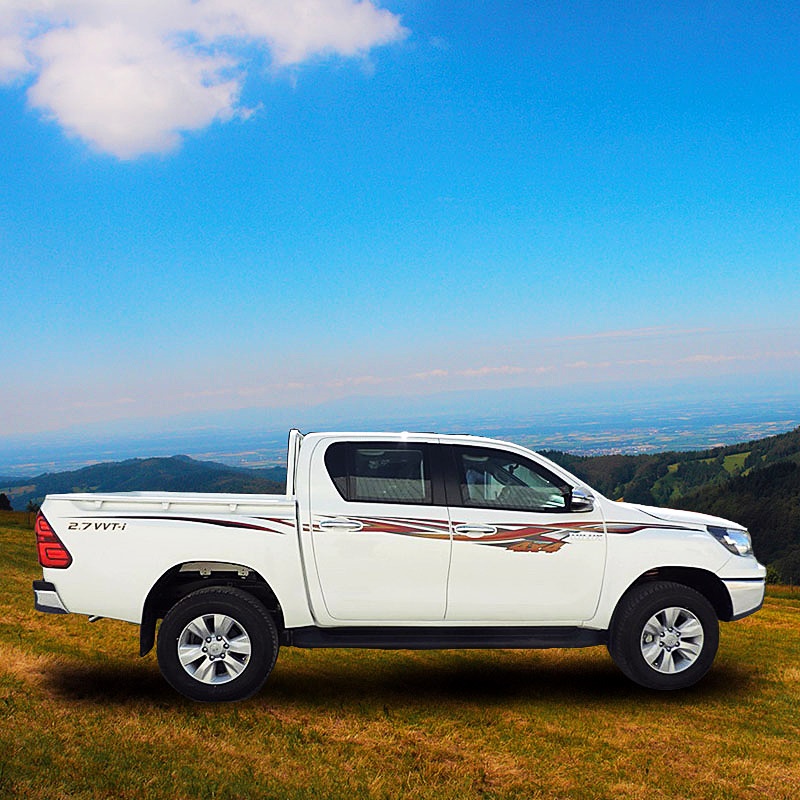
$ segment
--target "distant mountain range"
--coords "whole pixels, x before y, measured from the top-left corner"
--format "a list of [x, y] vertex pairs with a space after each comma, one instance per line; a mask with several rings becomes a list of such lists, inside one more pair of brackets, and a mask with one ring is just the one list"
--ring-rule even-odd
[[[800, 427], [790, 432], [735, 445], [699, 451], [633, 455], [580, 456], [559, 451], [544, 451], [545, 455], [571, 471], [611, 499], [701, 511], [740, 522], [750, 528], [757, 557], [769, 566], [772, 580], [800, 584]], [[48, 473], [25, 479], [0, 479], [0, 491], [8, 496], [14, 508], [24, 510], [29, 503], [39, 504], [46, 494], [74, 492], [170, 491], [250, 493], [284, 493], [286, 468], [238, 468], [210, 461], [198, 461], [183, 455], [166, 458], [142, 458], [99, 464], [68, 472]]]

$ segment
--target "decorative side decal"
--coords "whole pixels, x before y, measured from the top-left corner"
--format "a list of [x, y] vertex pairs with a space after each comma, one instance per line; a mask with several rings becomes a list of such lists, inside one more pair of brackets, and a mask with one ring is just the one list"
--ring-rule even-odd
[[142, 520], [162, 521], [166, 520], [207, 525], [220, 527], [253, 530], [281, 534], [295, 533], [295, 525], [293, 521], [280, 518], [255, 518], [267, 524], [258, 524], [221, 518], [216, 518], [164, 515], [144, 515], [130, 514], [120, 518], [127, 522], [111, 522], [99, 521], [85, 522], [81, 520], [69, 523], [69, 530], [124, 530], [127, 523]]
[[[491, 526], [495, 530], [477, 538], [454, 533], [452, 541], [501, 547], [515, 552], [536, 553], [556, 553], [567, 543], [571, 536], [578, 539], [603, 538], [603, 524], [591, 523], [568, 525], [532, 525], [523, 523], [514, 525]], [[348, 517], [351, 521], [361, 523], [361, 529], [351, 531], [352, 535], [360, 535], [364, 533], [383, 533], [429, 539], [447, 540], [451, 538], [451, 526], [447, 520], [395, 518]], [[325, 534], [326, 530], [319, 525], [320, 519], [314, 519], [313, 533]], [[453, 527], [461, 524], [453, 521]]]
[[[452, 541], [499, 547], [515, 552], [534, 553], [556, 553], [566, 545], [582, 540], [601, 539], [606, 534], [631, 534], [650, 529], [693, 530], [674, 525], [625, 523], [580, 522], [561, 525], [519, 524], [495, 525], [490, 523], [487, 527], [494, 530], [478, 537], [464, 535], [453, 532]], [[354, 522], [361, 523], [361, 528], [350, 532], [353, 536], [365, 533], [384, 533], [428, 539], [450, 539], [451, 527], [447, 520], [396, 518], [347, 517]], [[319, 524], [320, 519], [314, 519], [312, 530], [317, 534], [327, 533]], [[452, 524], [454, 530], [463, 524], [454, 520]]]
[[[509, 527], [498, 528], [497, 534], [489, 535], [478, 540], [470, 539], [479, 544], [485, 544], [499, 547], [516, 552], [539, 553], [554, 553], [559, 551], [564, 545], [569, 544], [568, 540], [572, 531], [560, 531], [554, 527]], [[468, 537], [456, 536], [455, 541], [465, 541]]]
[[[383, 518], [347, 517], [363, 524], [358, 533], [386, 533], [430, 539], [449, 539], [451, 534], [448, 520], [415, 519], [407, 518]], [[315, 519], [313, 525], [313, 533], [323, 533], [327, 532], [319, 525], [320, 519]]]
[[676, 524], [628, 523], [616, 522], [607, 522], [606, 527], [608, 534], [630, 534], [652, 529], [659, 530], [669, 530], [692, 531], [698, 530], [698, 527], [688, 527], [684, 525]]
[[500, 547], [516, 552], [537, 553], [556, 553], [572, 541], [569, 540], [600, 539], [604, 536], [602, 523], [579, 523], [571, 525], [533, 525], [523, 524], [496, 526], [496, 532], [477, 538], [455, 535], [453, 541], [469, 541], [479, 544]]

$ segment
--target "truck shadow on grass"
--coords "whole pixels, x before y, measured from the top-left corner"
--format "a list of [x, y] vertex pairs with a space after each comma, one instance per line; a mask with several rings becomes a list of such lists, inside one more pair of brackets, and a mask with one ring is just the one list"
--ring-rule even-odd
[[[698, 685], [678, 692], [655, 692], [640, 688], [626, 679], [610, 662], [539, 663], [532, 657], [529, 664], [518, 660], [508, 663], [471, 658], [466, 664], [458, 656], [443, 655], [434, 665], [396, 656], [387, 664], [340, 663], [336, 660], [295, 670], [292, 665], [276, 669], [259, 694], [239, 705], [268, 710], [280, 707], [307, 710], [326, 708], [363, 708], [370, 705], [425, 709], [475, 703], [485, 706], [502, 706], [511, 702], [605, 704], [655, 701], [661, 704], [726, 700], [757, 689], [757, 679], [743, 667], [732, 664], [718, 664]], [[161, 676], [155, 664], [150, 660], [134, 664], [123, 663], [59, 665], [46, 677], [47, 689], [61, 699], [110, 705], [160, 708], [193, 704], [173, 691]]]
[[465, 663], [443, 656], [442, 662], [434, 666], [414, 663], [395, 666], [374, 675], [365, 675], [362, 670], [325, 671], [322, 675], [293, 675], [289, 672], [276, 674], [256, 699], [268, 704], [295, 705], [314, 707], [331, 705], [357, 706], [371, 701], [412, 708], [426, 709], [433, 706], [458, 708], [467, 703], [498, 707], [522, 701], [534, 705], [556, 702], [579, 703], [583, 705], [625, 703], [635, 700], [646, 702], [648, 698], [678, 702], [720, 699], [742, 692], [752, 680], [752, 676], [737, 667], [721, 667], [712, 671], [699, 685], [677, 693], [651, 692], [635, 685], [623, 676], [612, 663], [538, 663], [532, 658], [530, 663], [518, 662], [499, 664], [493, 661]]

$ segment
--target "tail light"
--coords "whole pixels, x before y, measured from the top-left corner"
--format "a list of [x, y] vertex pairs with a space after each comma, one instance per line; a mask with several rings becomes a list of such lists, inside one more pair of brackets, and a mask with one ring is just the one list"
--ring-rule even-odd
[[48, 568], [63, 569], [69, 567], [72, 562], [72, 557], [42, 513], [38, 513], [35, 524], [35, 531], [39, 562], [41, 566]]

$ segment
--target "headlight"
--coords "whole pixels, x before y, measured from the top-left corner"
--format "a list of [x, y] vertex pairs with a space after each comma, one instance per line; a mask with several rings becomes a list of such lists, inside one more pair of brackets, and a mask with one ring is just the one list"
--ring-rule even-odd
[[746, 530], [728, 528], [713, 526], [707, 526], [708, 532], [712, 535], [727, 549], [735, 555], [743, 556], [752, 555], [753, 553], [752, 543], [750, 535]]

